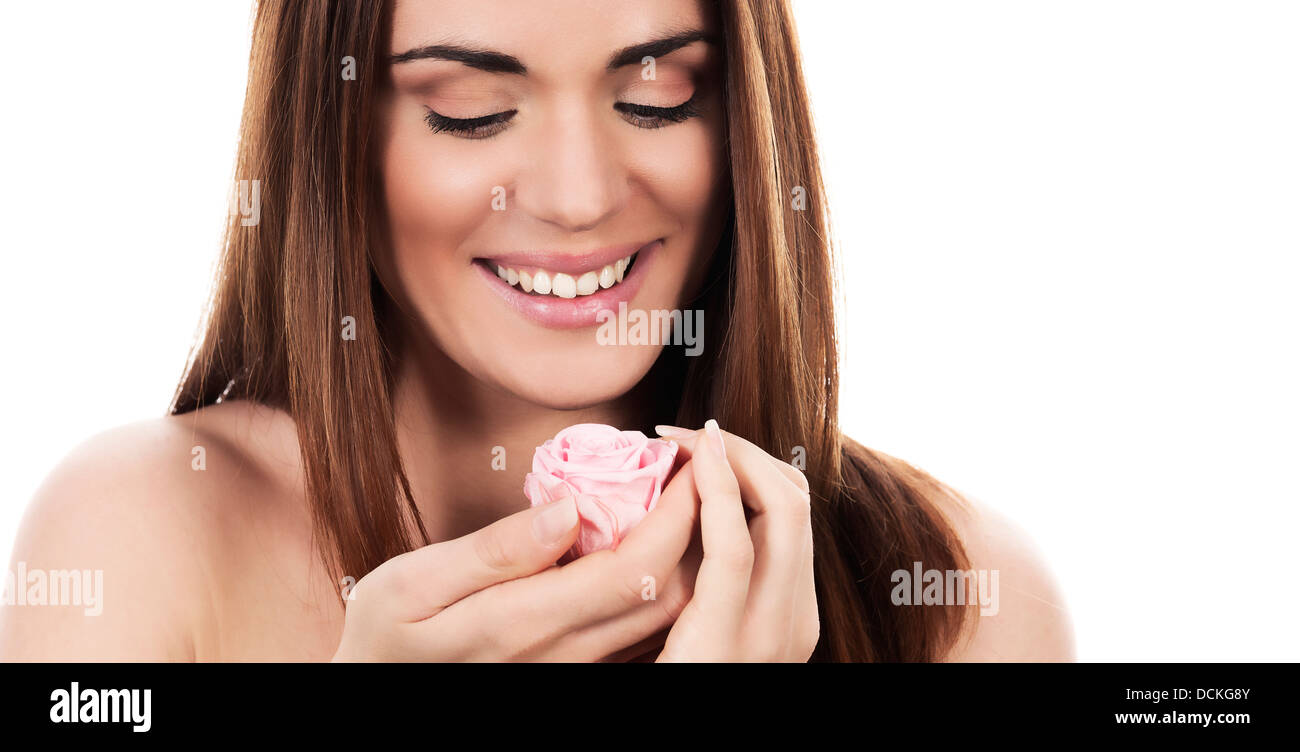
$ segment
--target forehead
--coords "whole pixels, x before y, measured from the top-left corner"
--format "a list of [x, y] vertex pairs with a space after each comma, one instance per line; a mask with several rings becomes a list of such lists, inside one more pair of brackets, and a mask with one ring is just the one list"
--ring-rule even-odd
[[673, 32], [695, 29], [713, 32], [717, 24], [708, 0], [397, 0], [392, 11], [391, 55], [426, 45], [452, 43], [511, 55], [521, 60], [531, 73], [563, 75], [567, 71], [602, 69], [612, 52]]

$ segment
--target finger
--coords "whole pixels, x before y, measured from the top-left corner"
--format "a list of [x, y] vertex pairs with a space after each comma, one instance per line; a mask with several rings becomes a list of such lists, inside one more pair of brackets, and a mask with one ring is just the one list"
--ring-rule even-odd
[[689, 545], [699, 517], [699, 498], [695, 485], [692, 468], [688, 465], [679, 470], [670, 480], [654, 507], [615, 549], [594, 552], [571, 563], [549, 576], [556, 583], [552, 597], [574, 605], [561, 615], [565, 619], [554, 626], [565, 630], [594, 623], [626, 611], [642, 604], [642, 594], [648, 578], [663, 584], [680, 564]]
[[[799, 605], [805, 600], [801, 581], [809, 565], [811, 529], [809, 498], [805, 488], [794, 484], [790, 475], [807, 484], [798, 470], [772, 457], [754, 444], [723, 431], [730, 461], [738, 481], [744, 503], [757, 513], [748, 524], [756, 553], [744, 623], [747, 643], [767, 657], [781, 655], [794, 640], [796, 624], [803, 615]], [[687, 453], [694, 450], [699, 438], [675, 438]]]
[[[724, 442], [729, 456], [733, 460], [742, 457], [756, 461], [760, 459], [769, 464], [790, 484], [802, 493], [807, 494], [809, 490], [809, 484], [803, 472], [791, 465], [767, 453], [760, 447], [736, 435], [723, 431]], [[678, 456], [689, 459], [695, 450], [695, 446], [702, 431], [693, 431], [672, 426], [656, 426], [656, 431], [662, 435], [675, 441], [679, 444]], [[769, 480], [775, 476], [764, 474]], [[742, 495], [747, 491], [742, 484]]]
[[534, 574], [552, 566], [576, 540], [578, 533], [578, 517], [574, 498], [566, 498], [516, 513], [463, 537], [427, 546], [395, 557], [375, 571], [399, 595], [394, 600], [399, 620], [413, 622], [428, 618], [450, 605], [490, 586]]
[[810, 657], [820, 638], [820, 618], [815, 586], [815, 565], [813, 536], [810, 528], [807, 535], [804, 558], [802, 564], [792, 634], [795, 644], [803, 653], [791, 657], [796, 660], [806, 661]]
[[662, 622], [665, 604], [676, 604], [675, 592], [646, 606], [647, 580], [662, 593], [665, 583], [683, 583], [686, 594], [680, 600], [689, 600], [699, 559], [683, 561], [698, 520], [698, 497], [689, 465], [677, 473], [670, 481], [652, 510], [614, 550], [596, 551], [563, 566], [478, 591], [437, 615], [440, 633], [472, 635], [483, 632], [483, 625], [516, 625], [497, 649], [501, 654], [523, 654], [584, 629], [630, 613], [633, 618], [608, 625], [592, 643], [600, 643], [606, 635], [618, 633], [631, 636], [621, 642], [615, 637], [607, 641], [605, 652], [591, 657], [592, 661], [646, 635]]
[[[589, 662], [602, 659], [671, 626], [690, 600], [701, 556], [694, 540], [679, 564], [664, 579], [644, 578], [640, 590], [632, 600], [617, 590], [602, 594], [592, 590], [568, 589], [569, 583], [559, 580], [573, 564], [481, 590], [441, 612], [432, 622], [437, 624], [437, 631], [413, 635], [415, 642], [426, 641], [452, 661], [559, 660]], [[611, 616], [599, 618], [604, 611], [590, 607], [593, 601], [607, 601], [616, 604]]]
[[675, 570], [667, 583], [658, 583], [656, 593], [645, 593], [647, 599], [643, 605], [600, 623], [573, 632], [561, 639], [555, 650], [567, 660], [613, 662], [641, 655], [651, 648], [661, 648], [667, 634], [693, 596], [694, 586], [700, 563], [700, 552], [688, 550], [682, 566]]
[[749, 533], [737, 478], [728, 461], [716, 421], [711, 419], [706, 424], [704, 441], [691, 460], [695, 481], [701, 500], [700, 521], [703, 556], [691, 605], [707, 615], [706, 621], [714, 624], [723, 635], [737, 634], [742, 624], [754, 561], [754, 548]]
[[[775, 528], [771, 527], [760, 517], [755, 517], [751, 525], [752, 530], [766, 532], [770, 529], [785, 534], [780, 538], [765, 537], [764, 543], [780, 547], [777, 556], [786, 560], [796, 557], [803, 545], [802, 534], [810, 525], [810, 499], [805, 486], [801, 487], [790, 479], [792, 474], [802, 480], [803, 476], [797, 469], [774, 458], [752, 443], [723, 431], [722, 435], [727, 449], [727, 456], [736, 477], [744, 504], [758, 515], [776, 518]], [[699, 437], [678, 439], [680, 452], [693, 453]]]
[[[545, 613], [505, 595], [489, 601], [488, 595], [492, 590], [516, 587], [522, 580], [504, 584], [476, 594], [444, 611], [432, 622], [437, 624], [437, 631], [428, 630], [412, 637], [416, 645], [426, 642], [430, 650], [436, 648], [450, 661], [550, 661], [595, 662], [648, 640], [654, 634], [669, 629], [691, 597], [693, 572], [684, 571], [672, 574], [667, 583], [659, 583], [653, 600], [647, 598], [637, 606], [608, 619], [564, 633], [536, 626], [545, 622]], [[564, 610], [561, 604], [550, 604], [551, 611]]]
[[636, 663], [653, 662], [664, 645], [669, 630], [665, 629], [655, 633], [633, 645], [601, 658], [598, 662], [605, 663], [612, 663], [629, 662]]

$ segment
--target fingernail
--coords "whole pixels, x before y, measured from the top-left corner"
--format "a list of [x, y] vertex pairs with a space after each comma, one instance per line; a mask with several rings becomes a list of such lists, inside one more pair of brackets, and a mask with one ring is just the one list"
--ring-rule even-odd
[[546, 546], [553, 545], [565, 537], [577, 522], [578, 518], [574, 497], [567, 497], [558, 501], [552, 502], [534, 518], [532, 525], [533, 533], [537, 541]]
[[668, 425], [656, 425], [655, 428], [656, 433], [661, 436], [676, 438], [684, 438], [695, 433], [695, 432], [689, 429]]
[[715, 419], [709, 419], [705, 424], [705, 431], [712, 439], [717, 450], [725, 460], [726, 454], [725, 444], [718, 424]]

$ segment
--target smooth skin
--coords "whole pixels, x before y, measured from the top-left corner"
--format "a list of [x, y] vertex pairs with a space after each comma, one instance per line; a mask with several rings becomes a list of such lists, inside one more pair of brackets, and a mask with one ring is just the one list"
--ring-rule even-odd
[[[521, 318], [486, 289], [473, 259], [513, 250], [583, 251], [662, 238], [662, 251], [629, 308], [681, 309], [717, 244], [728, 197], [717, 49], [700, 40], [657, 58], [655, 79], [645, 80], [638, 65], [611, 70], [607, 62], [620, 50], [688, 28], [718, 34], [707, 4], [698, 0], [559, 0], [527, 4], [497, 0], [398, 0], [393, 7], [390, 54], [443, 42], [506, 53], [527, 66], [526, 74], [489, 72], [441, 59], [392, 65], [378, 107], [378, 156], [389, 250], [376, 268], [413, 323], [398, 334], [394, 405], [399, 448], [419, 511], [434, 544], [387, 561], [364, 577], [335, 580], [318, 560], [294, 424], [283, 411], [238, 400], [112, 430], [80, 445], [53, 471], [32, 501], [13, 549], [10, 568], [104, 570], [103, 612], [91, 617], [78, 607], [0, 607], [0, 660], [617, 660], [656, 655], [663, 660], [806, 660], [818, 638], [806, 486], [797, 470], [724, 429], [725, 456], [710, 454], [709, 432], [678, 433], [682, 462], [656, 509], [617, 549], [554, 568], [577, 529], [538, 538], [535, 523], [551, 510], [566, 524], [568, 508], [529, 510], [520, 489], [534, 446], [575, 422], [644, 425], [650, 419], [643, 380], [658, 354], [656, 347], [601, 347], [590, 330], [548, 330]], [[989, 511], [942, 502], [975, 567], [1002, 571], [1002, 604], [950, 658], [977, 660], [1068, 660], [1074, 653], [1060, 594], [1024, 534]], [[431, 131], [425, 121], [429, 109], [463, 120], [515, 109], [509, 126], [484, 139]], [[669, 108], [695, 96], [699, 114], [681, 122], [656, 123], [626, 115], [624, 104]], [[497, 186], [506, 190], [507, 212], [492, 209]], [[508, 460], [505, 472], [490, 469], [498, 446]], [[192, 467], [194, 447], [205, 448], [206, 468]]]
[[[623, 650], [672, 625], [681, 605], [690, 598], [690, 581], [676, 564], [686, 554], [695, 518], [689, 475], [683, 475], [663, 497], [662, 513], [635, 530], [616, 551], [600, 551], [561, 568], [551, 566], [577, 538], [577, 510], [571, 498], [508, 517], [468, 536], [427, 547], [393, 558], [362, 579], [351, 593], [343, 638], [334, 660], [510, 661], [515, 660], [597, 661]], [[667, 585], [650, 600], [641, 582], [647, 577]]]
[[[801, 472], [725, 430], [726, 464], [696, 449], [701, 433], [659, 429], [678, 442], [683, 462], [652, 514], [613, 552], [598, 552], [562, 568], [551, 567], [577, 535], [572, 526], [551, 546], [535, 537], [533, 522], [547, 507], [514, 512], [478, 531], [397, 557], [351, 586], [345, 614], [338, 604], [346, 589], [327, 577], [315, 558], [291, 422], [284, 413], [244, 401], [204, 409], [203, 430], [194, 430], [192, 417], [171, 417], [118, 428], [83, 443], [52, 473], [28, 509], [9, 568], [24, 560], [30, 568], [99, 568], [105, 570], [104, 612], [92, 618], [76, 607], [0, 607], [0, 660], [498, 660], [627, 660], [666, 645], [661, 660], [801, 660], [817, 613], [806, 605], [811, 570], [796, 540], [810, 533], [804, 525], [786, 523], [804, 514]], [[980, 505], [972, 512], [944, 504], [975, 568], [1001, 570], [1001, 611], [978, 620], [975, 633], [948, 657], [950, 661], [1073, 660], [1073, 639], [1059, 590], [1024, 532]], [[704, 529], [718, 545], [717, 567], [701, 568]], [[191, 471], [189, 448], [200, 443], [208, 448], [208, 470]], [[748, 510], [753, 569], [745, 573], [746, 552], [739, 504]], [[575, 611], [615, 615], [577, 626]], [[656, 577], [656, 600], [645, 601], [645, 576]], [[788, 614], [788, 618], [754, 620], [761, 608]], [[793, 589], [768, 573], [805, 577]], [[749, 617], [736, 616], [742, 579]], [[711, 605], [710, 590], [734, 593], [730, 600]], [[425, 578], [432, 568], [463, 573], [455, 577]], [[731, 609], [711, 627], [712, 610]]]
[[[807, 480], [799, 470], [768, 455], [740, 437], [724, 437], [716, 421], [710, 419], [701, 435], [689, 435], [678, 427], [659, 427], [659, 433], [682, 439], [682, 450], [690, 457], [697, 490], [701, 499], [700, 522], [704, 551], [692, 598], [671, 628], [659, 661], [808, 661], [820, 636], [813, 566], [813, 542]], [[747, 522], [746, 508], [754, 513]]]
[[[740, 473], [733, 472], [717, 422], [708, 421], [702, 442], [693, 432], [666, 426], [660, 431], [683, 439], [681, 464], [654, 511], [615, 551], [599, 551], [561, 568], [548, 567], [576, 538], [576, 509], [569, 498], [508, 518], [468, 536], [395, 557], [357, 584], [336, 660], [598, 660], [652, 646], [655, 633], [667, 629], [659, 661], [807, 661], [819, 637], [807, 482], [801, 472], [735, 437], [730, 437]], [[667, 575], [668, 590], [648, 600], [645, 578], [662, 579], [655, 567], [672, 564], [661, 552], [684, 558], [695, 524], [697, 507], [704, 554], [691, 579], [681, 566]], [[505, 636], [505, 643], [483, 642], [480, 633]], [[501, 626], [523, 622], [527, 630], [508, 630]], [[746, 505], [755, 512], [747, 523]]]

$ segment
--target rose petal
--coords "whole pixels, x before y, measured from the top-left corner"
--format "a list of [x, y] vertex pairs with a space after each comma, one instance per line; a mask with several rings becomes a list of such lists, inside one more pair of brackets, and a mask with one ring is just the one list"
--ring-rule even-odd
[[544, 442], [535, 450], [531, 471], [525, 479], [524, 492], [532, 504], [537, 505], [570, 495], [579, 498], [580, 534], [572, 552], [579, 556], [597, 550], [616, 547], [619, 541], [654, 508], [673, 465], [678, 447], [674, 442], [650, 438], [638, 431], [623, 431], [602, 424], [576, 424], [560, 431], [555, 438]]

